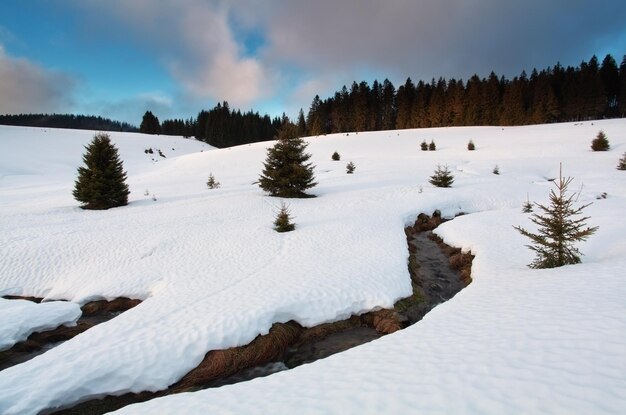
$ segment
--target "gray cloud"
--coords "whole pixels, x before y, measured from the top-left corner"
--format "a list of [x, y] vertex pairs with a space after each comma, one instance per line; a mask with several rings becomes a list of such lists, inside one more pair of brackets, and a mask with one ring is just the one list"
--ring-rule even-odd
[[[342, 0], [293, 0], [265, 2], [255, 24], [266, 29], [267, 44], [260, 58], [266, 67], [280, 67], [285, 64], [296, 66], [302, 70], [309, 86], [316, 80], [336, 79], [331, 91], [322, 89], [317, 92], [323, 96], [347, 84], [374, 76], [381, 80], [387, 76], [397, 85], [409, 77], [426, 80], [439, 76], [467, 79], [475, 73], [486, 78], [491, 70], [511, 78], [523, 70], [542, 69], [555, 64], [576, 65], [597, 53], [602, 60], [604, 53], [612, 53], [619, 62], [626, 51], [626, 25], [622, 22], [626, 12], [626, 1], [542, 0], [513, 1], [505, 0], [439, 0], [435, 2], [408, 0]], [[245, 8], [246, 23], [255, 17]], [[237, 2], [235, 12], [244, 6]]]
[[538, 0], [516, 1], [488, 0], [440, 0], [433, 2], [406, 0], [392, 0], [383, 2], [374, 0], [356, 1], [319, 0], [314, 2], [297, 0], [281, 3], [263, 24], [267, 26], [269, 43], [266, 53], [270, 61], [289, 61], [314, 71], [332, 71], [357, 67], [382, 69], [393, 75], [429, 78], [440, 75], [466, 78], [475, 72], [486, 76], [491, 69], [508, 76], [518, 74], [523, 69], [542, 68], [560, 61], [569, 64], [576, 64], [596, 53], [605, 52], [598, 44], [613, 40], [618, 53], [626, 53], [626, 27], [623, 22], [626, 11], [626, 3], [621, 1], [579, 1], [562, 0], [550, 1]]
[[74, 81], [67, 75], [47, 70], [25, 59], [11, 57], [5, 54], [4, 48], [0, 44], [0, 114], [36, 113], [48, 113], [66, 110], [72, 99], [72, 94], [74, 87]]

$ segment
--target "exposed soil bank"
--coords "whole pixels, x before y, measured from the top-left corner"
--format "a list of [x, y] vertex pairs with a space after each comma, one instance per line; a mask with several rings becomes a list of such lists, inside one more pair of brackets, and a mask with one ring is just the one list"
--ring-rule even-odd
[[323, 358], [392, 333], [418, 321], [435, 306], [451, 298], [472, 281], [470, 276], [472, 255], [446, 245], [430, 231], [438, 226], [443, 220], [437, 211], [431, 217], [420, 213], [414, 225], [405, 229], [409, 251], [409, 269], [412, 281], [413, 295], [396, 303], [393, 310], [383, 309], [333, 323], [329, 323], [306, 329], [294, 321], [274, 324], [267, 335], [259, 336], [248, 345], [222, 350], [209, 351], [200, 365], [166, 390], [156, 392], [130, 393], [120, 396], [110, 396], [81, 403], [71, 408], [55, 412], [51, 409], [45, 413], [64, 414], [101, 414], [132, 404], [171, 394], [221, 386], [264, 376]]
[[[100, 300], [87, 303], [81, 307], [82, 313], [75, 326], [69, 326], [61, 325], [55, 329], [31, 334], [25, 341], [16, 344], [10, 349], [0, 352], [0, 371], [12, 366], [25, 362], [70, 339], [96, 325], [109, 320], [123, 312], [139, 304], [142, 301], [125, 298], [118, 298], [112, 301]], [[40, 303], [43, 299], [31, 297], [5, 296], [4, 299], [21, 299]]]

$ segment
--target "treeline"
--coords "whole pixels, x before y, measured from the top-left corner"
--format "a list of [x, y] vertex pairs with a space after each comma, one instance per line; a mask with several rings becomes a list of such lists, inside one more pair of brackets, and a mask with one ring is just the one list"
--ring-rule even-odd
[[243, 113], [239, 110], [231, 110], [228, 103], [224, 101], [208, 111], [202, 110], [195, 119], [177, 119], [165, 120], [161, 123], [150, 111], [146, 112], [141, 123], [140, 132], [152, 134], [177, 135], [187, 137], [193, 137], [216, 147], [227, 147], [256, 142], [273, 140], [278, 129], [287, 116], [271, 118], [267, 115], [262, 116], [257, 112], [250, 111]]
[[600, 65], [595, 55], [587, 62], [583, 61], [578, 67], [563, 67], [559, 64], [540, 71], [533, 70], [529, 77], [525, 71], [511, 81], [492, 72], [486, 79], [474, 75], [468, 81], [440, 78], [429, 82], [419, 81], [416, 85], [409, 77], [404, 85], [397, 88], [387, 79], [381, 83], [376, 80], [371, 87], [367, 82], [353, 83], [349, 89], [345, 86], [331, 97], [322, 101], [318, 95], [313, 100], [306, 119], [306, 130], [309, 135], [344, 132], [469, 125], [518, 125], [619, 117], [626, 116], [626, 55], [619, 66], [611, 55], [607, 55]]
[[[349, 89], [345, 86], [333, 96], [323, 100], [315, 96], [306, 117], [302, 109], [294, 123], [300, 136], [359, 131], [370, 131], [451, 126], [506, 125], [521, 125], [622, 117], [626, 117], [626, 55], [619, 66], [610, 54], [600, 64], [596, 56], [576, 67], [556, 65], [540, 71], [533, 69], [529, 77], [525, 71], [511, 80], [491, 72], [487, 79], [474, 75], [469, 80], [440, 78], [415, 83], [409, 78], [398, 89], [386, 78], [382, 83], [375, 80], [371, 86], [365, 81], [359, 83], [353, 82]], [[202, 110], [196, 118], [166, 120], [162, 123], [149, 111], [145, 114], [139, 131], [150, 134], [177, 135], [196, 138], [217, 147], [225, 147], [274, 139], [278, 129], [284, 122], [292, 122], [285, 116], [273, 118], [250, 111], [231, 110], [226, 100], [208, 111]]]
[[109, 119], [98, 116], [91, 116], [67, 114], [21, 114], [17, 115], [0, 115], [0, 124], [5, 125], [51, 128], [78, 129], [105, 131], [132, 132], [138, 132], [137, 127], [125, 122], [114, 121]]

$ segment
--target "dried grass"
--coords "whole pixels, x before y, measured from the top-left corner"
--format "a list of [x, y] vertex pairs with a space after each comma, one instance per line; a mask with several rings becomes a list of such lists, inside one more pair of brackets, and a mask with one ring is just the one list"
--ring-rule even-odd
[[259, 336], [248, 345], [220, 350], [209, 351], [201, 363], [170, 388], [171, 393], [178, 392], [207, 383], [212, 380], [232, 375], [245, 368], [261, 365], [276, 360], [281, 357], [285, 350], [293, 344], [297, 342], [303, 329], [298, 323], [292, 321], [285, 323], [278, 323], [274, 324], [267, 335]]

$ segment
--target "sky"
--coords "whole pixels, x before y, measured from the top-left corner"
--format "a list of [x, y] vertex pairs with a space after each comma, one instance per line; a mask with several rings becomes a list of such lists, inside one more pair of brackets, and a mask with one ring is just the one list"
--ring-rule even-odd
[[473, 73], [485, 78], [492, 71], [511, 79], [523, 70], [544, 69], [559, 62], [564, 66], [576, 66], [596, 55], [600, 61], [610, 53], [619, 64], [626, 53], [626, 3], [622, 0], [313, 0], [4, 0], [0, 2], [0, 114], [52, 112], [98, 115], [138, 125], [145, 110], [151, 110], [159, 119], [195, 117], [201, 109], [210, 109], [225, 99], [232, 108], [295, 117], [301, 107], [306, 113], [316, 93], [323, 99], [353, 82], [389, 79], [398, 88], [409, 76], [414, 81], [443, 77], [467, 80]]

